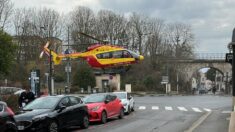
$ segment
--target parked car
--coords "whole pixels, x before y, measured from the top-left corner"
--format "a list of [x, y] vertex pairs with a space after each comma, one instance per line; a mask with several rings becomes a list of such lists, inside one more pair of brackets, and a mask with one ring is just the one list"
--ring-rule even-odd
[[208, 92], [209, 91], [205, 88], [200, 88], [199, 90], [199, 94], [207, 94]]
[[114, 93], [121, 101], [124, 107], [124, 112], [128, 114], [132, 112], [130, 111], [134, 111], [134, 98], [129, 94], [131, 93], [125, 92], [114, 92]]
[[63, 95], [60, 95], [56, 96], [47, 96], [38, 98], [31, 102], [22, 109], [19, 113], [15, 115], [15, 118], [17, 125], [19, 131], [43, 131], [56, 132], [62, 129], [68, 128], [72, 126], [75, 126], [79, 125], [83, 128], [88, 128], [89, 125], [88, 110], [87, 106], [82, 102], [81, 98], [73, 96]]
[[9, 108], [5, 102], [0, 101], [0, 131], [3, 132], [17, 132], [17, 128], [15, 124], [15, 121], [13, 115], [14, 117], [14, 112]]
[[123, 118], [124, 114], [124, 109], [122, 103], [121, 105], [121, 100], [119, 100], [115, 94], [109, 93], [100, 93], [96, 94], [93, 94], [89, 95], [84, 98], [84, 102], [87, 104], [89, 112], [89, 118], [90, 122], [99, 121], [104, 124], [105, 123], [107, 122], [107, 119], [115, 117]]

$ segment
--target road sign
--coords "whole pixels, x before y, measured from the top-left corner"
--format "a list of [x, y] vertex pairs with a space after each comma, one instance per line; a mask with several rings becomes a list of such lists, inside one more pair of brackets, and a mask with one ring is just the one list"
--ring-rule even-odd
[[226, 53], [226, 58], [225, 62], [227, 62], [231, 64], [232, 64], [233, 57], [233, 53]]
[[162, 76], [162, 82], [167, 82], [168, 84], [169, 80], [169, 77], [167, 76]]

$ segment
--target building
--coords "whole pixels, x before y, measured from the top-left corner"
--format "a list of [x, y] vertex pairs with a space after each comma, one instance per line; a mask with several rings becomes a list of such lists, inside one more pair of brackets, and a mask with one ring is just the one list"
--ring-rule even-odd
[[196, 78], [192, 78], [192, 89], [197, 89], [197, 82]]
[[96, 88], [99, 90], [96, 92], [105, 92], [120, 91], [120, 74], [99, 74], [101, 75], [96, 75]]

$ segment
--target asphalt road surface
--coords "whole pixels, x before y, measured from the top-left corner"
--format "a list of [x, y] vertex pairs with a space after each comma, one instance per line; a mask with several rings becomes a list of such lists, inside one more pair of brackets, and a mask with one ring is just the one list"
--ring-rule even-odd
[[135, 101], [135, 111], [129, 115], [125, 116], [124, 119], [111, 119], [105, 124], [96, 123], [92, 123], [89, 128], [84, 130], [76, 128], [70, 130], [74, 132], [80, 131], [85, 132], [227, 132], [229, 123], [230, 114], [232, 107], [232, 96], [202, 95], [197, 95], [195, 96], [154, 96], [134, 97]]

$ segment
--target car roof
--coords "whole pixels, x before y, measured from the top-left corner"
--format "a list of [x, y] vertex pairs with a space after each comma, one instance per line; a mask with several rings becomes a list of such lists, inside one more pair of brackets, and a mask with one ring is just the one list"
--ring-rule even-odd
[[[105, 95], [110, 95], [117, 96], [113, 93], [95, 93], [93, 94], [89, 94], [92, 95], [102, 95], [107, 96]], [[89, 96], [89, 95], [88, 94], [88, 96]]]
[[0, 104], [7, 106], [6, 102], [0, 101]]
[[112, 92], [115, 93], [128, 93], [124, 91], [120, 91], [118, 92]]

